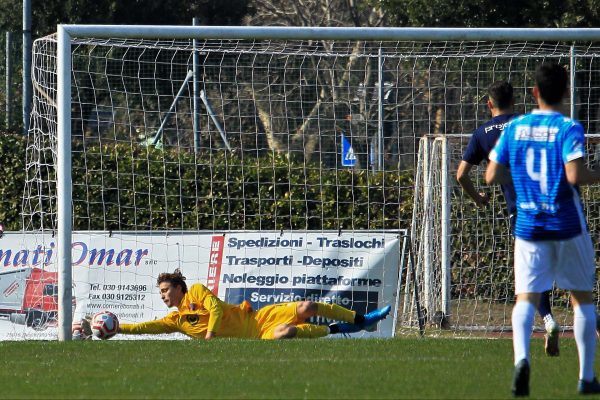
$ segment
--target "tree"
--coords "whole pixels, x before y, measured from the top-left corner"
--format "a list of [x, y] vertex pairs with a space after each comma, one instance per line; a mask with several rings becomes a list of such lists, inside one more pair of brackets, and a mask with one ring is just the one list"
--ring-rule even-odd
[[[286, 66], [285, 73], [270, 78], [283, 84], [271, 86], [269, 91], [256, 90], [256, 81], [246, 91], [253, 96], [255, 107], [270, 148], [280, 152], [291, 146], [292, 150], [303, 148], [308, 158], [320, 147], [336, 146], [323, 141], [334, 141], [337, 128], [334, 123], [327, 125], [327, 121], [344, 121], [347, 115], [360, 114], [363, 122], [371, 120], [370, 116], [376, 108], [371, 105], [370, 96], [358, 96], [352, 88], [373, 86], [378, 69], [371, 59], [356, 57], [364, 42], [352, 43], [349, 55], [341, 57], [318, 57], [313, 55], [291, 58], [283, 61]], [[247, 25], [339, 27], [380, 27], [386, 25], [386, 15], [378, 5], [368, 5], [351, 0], [306, 0], [298, 1], [276, 0], [253, 0], [251, 4], [253, 14], [244, 19]], [[307, 45], [333, 55], [336, 51], [335, 46], [341, 45], [332, 41], [324, 40]], [[368, 134], [353, 138], [353, 146], [363, 146], [362, 154], [367, 155], [366, 146], [369, 139]], [[298, 110], [285, 109], [286, 104], [303, 104]], [[276, 116], [280, 115], [291, 115], [292, 125]], [[321, 116], [318, 128], [314, 122], [317, 115]], [[274, 92], [273, 88], [282, 88], [280, 93]], [[272, 101], [278, 98], [288, 101]], [[301, 88], [293, 92], [294, 86]], [[265, 88], [270, 82], [264, 81]], [[360, 133], [366, 133], [367, 128]]]
[[[34, 38], [41, 37], [56, 31], [56, 25], [63, 23], [112, 24], [138, 24], [191, 25], [192, 17], [199, 17], [203, 25], [237, 25], [251, 10], [248, 4], [249, 0], [229, 0], [225, 2], [218, 0], [130, 0], [126, 1], [114, 0], [67, 0], [58, 1], [34, 2], [33, 7], [32, 29]], [[6, 31], [20, 31], [22, 24], [22, 1], [0, 0], [0, 27]]]
[[600, 21], [599, 7], [600, 1], [596, 0], [580, 1], [576, 0], [510, 1], [487, 0], [371, 0], [370, 3], [375, 3], [381, 6], [388, 15], [393, 24], [399, 26], [428, 27], [590, 27], [597, 26]]
[[[57, 25], [62, 23], [77, 24], [110, 24], [191, 25], [193, 17], [199, 17], [201, 24], [210, 25], [239, 25], [243, 17], [252, 12], [248, 4], [249, 0], [229, 0], [225, 2], [217, 0], [65, 0], [63, 1], [35, 1], [32, 5], [32, 37], [36, 39], [56, 32]], [[22, 1], [12, 0], [0, 0], [0, 26], [3, 31], [21, 32], [22, 28]], [[18, 65], [13, 73], [21, 75], [21, 70]], [[15, 79], [18, 95], [20, 79]]]
[[[369, 0], [383, 8], [395, 25], [402, 26], [457, 27], [534, 27], [559, 28], [576, 27], [597, 27], [600, 23], [600, 0], [551, 0], [519, 2], [513, 1], [479, 0]], [[580, 60], [578, 64], [588, 63], [577, 69], [577, 85], [581, 103], [577, 117], [586, 125], [587, 131], [594, 131], [599, 110], [597, 105], [600, 101], [600, 91], [593, 82], [598, 80], [597, 72], [600, 67], [599, 63], [595, 57], [587, 60]]]

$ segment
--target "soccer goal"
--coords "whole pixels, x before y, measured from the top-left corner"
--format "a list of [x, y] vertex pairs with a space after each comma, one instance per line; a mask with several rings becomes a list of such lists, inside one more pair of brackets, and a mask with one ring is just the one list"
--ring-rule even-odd
[[[497, 187], [481, 187], [492, 195], [491, 207], [477, 210], [454, 183], [455, 169], [472, 131], [489, 118], [485, 103], [486, 88], [495, 80], [510, 80], [516, 91], [516, 112], [529, 112], [534, 106], [530, 92], [537, 63], [552, 60], [570, 66], [572, 94], [567, 113], [582, 120], [588, 134], [596, 134], [600, 99], [599, 29], [506, 29], [178, 27], [62, 25], [56, 34], [34, 42], [34, 103], [27, 153], [27, 176], [23, 206], [23, 228], [34, 235], [40, 261], [43, 254], [58, 271], [58, 338], [69, 339], [72, 319], [102, 309], [115, 310], [129, 322], [155, 318], [166, 311], [153, 287], [157, 273], [181, 267], [191, 282], [201, 281], [232, 303], [248, 298], [256, 307], [272, 302], [302, 299], [334, 302], [366, 312], [384, 303], [396, 305], [395, 317], [379, 328], [391, 335], [399, 329], [413, 330], [422, 314], [432, 330], [449, 329], [454, 333], [507, 330], [513, 300], [511, 242], [502, 198]], [[554, 295], [563, 326], [570, 324], [570, 314], [562, 293]], [[584, 193], [590, 217], [597, 215], [594, 187]], [[482, 168], [473, 170], [473, 178], [481, 185]], [[590, 158], [595, 159], [595, 144], [590, 144]], [[590, 219], [593, 232], [598, 222], [596, 217]]]
[[[510, 329], [509, 311], [513, 302], [514, 290], [512, 283], [512, 240], [507, 212], [499, 186], [486, 186], [482, 181], [485, 165], [475, 166], [471, 176], [479, 191], [487, 193], [491, 200], [486, 209], [478, 209], [456, 182], [455, 175], [465, 147], [470, 138], [468, 134], [425, 135], [419, 140], [415, 178], [415, 189], [411, 233], [415, 246], [416, 287], [422, 288], [423, 308], [427, 314], [426, 318], [434, 327], [462, 331], [501, 331]], [[415, 306], [407, 290], [405, 297], [403, 314], [410, 315]]]

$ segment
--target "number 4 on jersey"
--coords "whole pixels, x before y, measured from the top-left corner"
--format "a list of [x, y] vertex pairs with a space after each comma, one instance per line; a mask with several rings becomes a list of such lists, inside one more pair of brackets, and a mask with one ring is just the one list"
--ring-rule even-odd
[[[529, 147], [526, 154], [526, 167], [528, 176], [534, 181], [539, 182], [539, 185], [541, 194], [547, 194], [547, 188], [548, 190], [547, 181], [547, 160], [546, 149], [540, 149], [536, 152], [535, 148]], [[539, 171], [534, 171], [536, 158], [536, 153], [539, 153]]]

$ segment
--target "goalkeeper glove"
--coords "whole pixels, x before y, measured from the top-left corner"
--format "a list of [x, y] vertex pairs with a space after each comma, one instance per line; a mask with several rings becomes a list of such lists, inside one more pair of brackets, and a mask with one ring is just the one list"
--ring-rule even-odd
[[73, 340], [91, 340], [92, 338], [91, 319], [91, 315], [86, 315], [84, 318], [78, 321], [74, 321], [72, 325], [72, 336]]

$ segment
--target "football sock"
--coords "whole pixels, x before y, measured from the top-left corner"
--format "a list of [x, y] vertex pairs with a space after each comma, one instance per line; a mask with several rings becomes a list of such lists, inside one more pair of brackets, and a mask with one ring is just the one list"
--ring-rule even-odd
[[329, 325], [330, 334], [336, 334], [340, 332], [340, 330], [339, 325], [334, 323]]
[[551, 310], [550, 299], [551, 291], [546, 291], [541, 294], [539, 303], [537, 309], [538, 312], [541, 317], [544, 318], [548, 315], [551, 315]]
[[547, 314], [547, 315], [543, 317], [544, 324], [547, 325], [553, 322], [555, 322], [553, 317], [552, 314]]
[[593, 370], [596, 347], [596, 313], [594, 304], [582, 304], [574, 307], [574, 334], [577, 346], [579, 357], [580, 373], [579, 378], [590, 382], [594, 377], [594, 370]]
[[529, 360], [529, 350], [530, 338], [533, 326], [535, 312], [535, 308], [533, 304], [527, 301], [517, 301], [513, 309], [512, 316], [513, 339], [514, 359], [515, 365], [523, 359]]
[[317, 315], [322, 316], [328, 319], [338, 321], [351, 322], [355, 322], [355, 312], [343, 307], [336, 304], [317, 303]]
[[362, 325], [365, 321], [365, 319], [363, 315], [356, 313], [354, 319], [353, 323], [358, 325]]
[[329, 327], [325, 325], [301, 324], [296, 326], [297, 330], [296, 338], [318, 338], [326, 336], [330, 333]]

